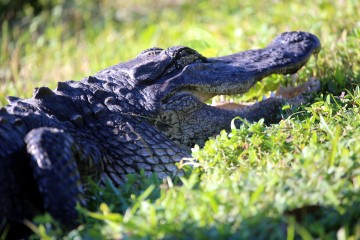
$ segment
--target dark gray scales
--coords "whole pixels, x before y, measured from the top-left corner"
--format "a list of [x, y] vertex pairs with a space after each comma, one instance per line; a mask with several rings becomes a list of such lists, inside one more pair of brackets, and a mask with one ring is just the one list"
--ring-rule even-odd
[[309, 33], [301, 32], [288, 32], [280, 35], [266, 48], [242, 52], [227, 56], [215, 58], [206, 58], [190, 48], [178, 46], [165, 49], [155, 48], [144, 51], [134, 59], [108, 68], [80, 81], [72, 81], [60, 82], [55, 90], [44, 87], [36, 88], [32, 98], [24, 99], [9, 97], [9, 104], [0, 110], [0, 217], [15, 222], [20, 222], [25, 218], [30, 219], [36, 214], [47, 211], [66, 226], [74, 224], [77, 214], [75, 207], [77, 202], [83, 203], [85, 180], [91, 177], [98, 182], [108, 178], [116, 184], [122, 184], [127, 173], [139, 173], [142, 169], [148, 176], [156, 172], [160, 177], [177, 174], [178, 170], [175, 164], [185, 157], [189, 157], [194, 144], [202, 145], [209, 137], [217, 134], [223, 129], [229, 130], [231, 121], [234, 117], [239, 116], [250, 121], [257, 121], [263, 117], [266, 123], [275, 123], [281, 119], [281, 108], [287, 101], [277, 98], [271, 98], [244, 109], [236, 110], [227, 110], [207, 105], [203, 102], [218, 94], [238, 94], [246, 92], [258, 81], [271, 74], [292, 74], [298, 71], [308, 60], [312, 54], [317, 54], [320, 50], [320, 43], [317, 37]]

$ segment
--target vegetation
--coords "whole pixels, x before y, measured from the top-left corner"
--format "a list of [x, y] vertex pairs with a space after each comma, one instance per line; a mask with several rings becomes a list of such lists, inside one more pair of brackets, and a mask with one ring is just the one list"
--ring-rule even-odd
[[[205, 56], [223, 55], [246, 49], [263, 47], [280, 32], [291, 30], [311, 31], [321, 39], [323, 47], [316, 62], [313, 58], [299, 73], [299, 81], [306, 81], [308, 77], [315, 77], [322, 82], [322, 91], [312, 103], [298, 109], [278, 124], [267, 126], [260, 122], [252, 124], [246, 123], [240, 128], [225, 132], [207, 142], [204, 148], [194, 147], [193, 155], [198, 161], [193, 163], [194, 167], [182, 166], [187, 172], [182, 178], [160, 180], [154, 176], [150, 179], [140, 176], [129, 176], [129, 182], [118, 190], [110, 182], [102, 189], [93, 184], [87, 209], [79, 207], [83, 222], [77, 229], [67, 232], [62, 229], [47, 215], [37, 218], [32, 228], [37, 236], [46, 239], [64, 237], [69, 239], [82, 238], [106, 239], [111, 238], [220, 239], [224, 238], [235, 239], [360, 239], [360, 144], [360, 78], [360, 2], [356, 0], [250, 1], [218, 1], [163, 0], [154, 2], [143, 0], [132, 1], [38, 0], [36, 9], [30, 4], [24, 4], [1, 21], [0, 52], [0, 105], [6, 104], [5, 96], [12, 95], [30, 97], [34, 87], [42, 85], [54, 87], [56, 82], [68, 79], [80, 79], [103, 68], [131, 58], [146, 48], [156, 46], [186, 45], [196, 49]], [[267, 78], [241, 99], [259, 98], [282, 83], [288, 82], [288, 77], [274, 75]], [[5, 7], [7, 1], [1, 0]]]

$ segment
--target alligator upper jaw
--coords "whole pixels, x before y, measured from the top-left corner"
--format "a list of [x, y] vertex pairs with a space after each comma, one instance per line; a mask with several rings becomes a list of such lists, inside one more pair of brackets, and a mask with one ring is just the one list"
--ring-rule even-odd
[[181, 79], [180, 88], [192, 91], [201, 101], [216, 95], [222, 95], [239, 94], [247, 92], [256, 82], [272, 74], [292, 74], [297, 72], [301, 67], [305, 65], [311, 56], [319, 53], [321, 46], [319, 39], [315, 35], [305, 32], [287, 32], [280, 35], [271, 42], [266, 48], [241, 52], [227, 56], [207, 59], [207, 61], [200, 63], [194, 63], [189, 65], [184, 68], [181, 74]]

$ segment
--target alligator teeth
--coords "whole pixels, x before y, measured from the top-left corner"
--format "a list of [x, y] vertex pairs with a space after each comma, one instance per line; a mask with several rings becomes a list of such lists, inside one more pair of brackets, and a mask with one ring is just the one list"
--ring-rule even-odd
[[[276, 91], [271, 91], [268, 98], [264, 93], [261, 100], [259, 99], [252, 102], [248, 102], [234, 103], [234, 99], [229, 98], [224, 95], [219, 95], [212, 98], [211, 102], [211, 106], [226, 109], [240, 109], [259, 102], [259, 101], [263, 101], [269, 98], [287, 99], [291, 99], [303, 93], [310, 92], [317, 92], [320, 88], [320, 81], [314, 78], [310, 78], [307, 82], [300, 84], [295, 87], [287, 87], [279, 86]], [[298, 78], [298, 74], [292, 74], [291, 77], [294, 82]]]
[[215, 98], [216, 97], [212, 98], [212, 102], [211, 105], [214, 106], [215, 106], [217, 102]]

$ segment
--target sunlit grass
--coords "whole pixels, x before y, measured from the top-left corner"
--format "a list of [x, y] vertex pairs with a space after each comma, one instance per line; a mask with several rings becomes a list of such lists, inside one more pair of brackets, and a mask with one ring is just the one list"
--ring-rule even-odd
[[340, 56], [338, 52], [350, 43], [353, 48], [345, 53], [352, 59], [353, 68], [357, 67], [359, 51], [357, 47], [359, 36], [358, 5], [357, 1], [336, 1], [332, 4], [325, 1], [308, 1], [283, 3], [275, 1], [266, 3], [259, 1], [255, 3], [231, 1], [224, 3], [217, 1], [201, 1], [196, 4], [186, 1], [171, 4], [167, 0], [157, 4], [151, 4], [146, 1], [138, 1], [133, 4], [117, 4], [110, 1], [102, 1], [99, 7], [85, 1], [79, 0], [55, 7], [50, 11], [35, 17], [23, 19], [20, 24], [2, 23], [0, 79], [3, 83], [0, 88], [0, 101], [4, 103], [4, 96], [15, 93], [23, 97], [30, 97], [34, 87], [40, 85], [54, 86], [55, 82], [71, 79], [80, 79], [110, 65], [133, 58], [141, 51], [152, 46], [168, 47], [174, 45], [186, 45], [194, 48], [206, 56], [214, 56], [227, 54], [246, 49], [263, 47], [278, 34], [284, 31], [293, 30], [309, 31], [319, 36], [324, 47], [318, 64], [335, 67]]

